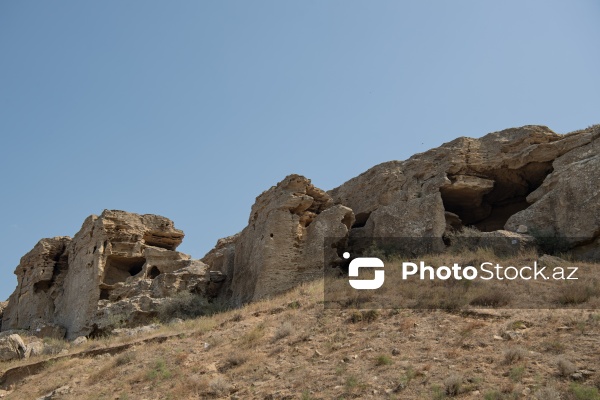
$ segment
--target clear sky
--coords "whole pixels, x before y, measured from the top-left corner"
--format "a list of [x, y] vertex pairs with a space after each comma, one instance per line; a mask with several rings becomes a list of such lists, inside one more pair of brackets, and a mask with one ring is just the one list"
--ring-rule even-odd
[[493, 131], [529, 124], [543, 124], [562, 134], [600, 122], [600, 1], [529, 0], [507, 1], [349, 1], [260, 1], [182, 1], [0, 1], [0, 171], [2, 221], [0, 225], [0, 299], [6, 299], [17, 283], [13, 272], [20, 259], [40, 238], [75, 234], [85, 218], [106, 208], [165, 215], [187, 234], [179, 250], [201, 258], [221, 237], [236, 233], [245, 226], [255, 197], [290, 173], [304, 174], [322, 189], [330, 189], [380, 162], [405, 158], [461, 136], [478, 137]]

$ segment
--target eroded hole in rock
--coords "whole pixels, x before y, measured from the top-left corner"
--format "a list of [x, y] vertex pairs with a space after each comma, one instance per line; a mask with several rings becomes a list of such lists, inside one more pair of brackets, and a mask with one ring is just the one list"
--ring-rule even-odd
[[144, 257], [125, 257], [112, 255], [107, 257], [103, 282], [108, 285], [112, 285], [116, 283], [125, 281], [128, 277], [137, 275], [141, 270], [146, 261]]
[[367, 212], [363, 213], [359, 213], [355, 215], [355, 221], [353, 225], [352, 224], [352, 228], [360, 228], [365, 226], [369, 218], [371, 213], [370, 212]]
[[149, 273], [149, 277], [150, 279], [154, 279], [158, 276], [160, 275], [161, 271], [155, 266], [154, 266], [150, 269]]
[[[534, 162], [519, 169], [501, 169], [488, 171], [483, 175], [476, 176], [464, 175], [448, 176], [452, 183], [439, 189], [440, 190], [445, 210], [451, 213], [446, 215], [448, 224], [454, 226], [458, 223], [451, 214], [457, 215], [462, 226], [473, 226], [481, 231], [488, 232], [503, 229], [506, 222], [514, 214], [527, 208], [530, 204], [526, 201], [526, 197], [540, 186], [548, 174], [552, 172], [551, 162], [543, 163]], [[453, 221], [448, 220], [449, 215]]]
[[107, 289], [101, 289], [100, 292], [100, 300], [109, 300], [110, 296], [110, 291]]
[[34, 293], [46, 292], [49, 290], [52, 285], [52, 281], [46, 280], [42, 281], [40, 281], [35, 283], [33, 286], [34, 289]]

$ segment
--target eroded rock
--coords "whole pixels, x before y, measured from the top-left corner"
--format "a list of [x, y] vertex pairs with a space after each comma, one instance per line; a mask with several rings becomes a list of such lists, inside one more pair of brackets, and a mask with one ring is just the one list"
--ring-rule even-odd
[[169, 296], [182, 290], [192, 290], [199, 294], [213, 293], [218, 283], [212, 282], [206, 266], [201, 262], [175, 250], [184, 237], [183, 232], [175, 228], [171, 220], [157, 215], [142, 215], [115, 210], [106, 210], [99, 216], [92, 215], [85, 220], [81, 229], [73, 238], [61, 237], [41, 240], [21, 261], [15, 272], [18, 278], [18, 287], [11, 296], [3, 317], [3, 329], [29, 329], [36, 330], [38, 326], [44, 326], [41, 336], [64, 337], [64, 328], [68, 339], [88, 335], [114, 321], [129, 324], [144, 323], [155, 316], [162, 296]]
[[350, 228], [354, 222], [354, 216], [350, 208], [334, 204], [330, 196], [323, 191], [313, 186], [307, 178], [297, 175], [290, 175], [276, 185], [258, 196], [252, 208], [248, 226], [238, 235], [220, 240], [215, 248], [202, 259], [214, 269], [221, 270], [227, 277], [223, 288], [234, 304], [240, 304], [286, 291], [301, 283], [322, 276], [324, 266], [339, 258], [334, 248], [323, 249], [324, 237], [347, 237]]
[[25, 357], [26, 347], [23, 341], [19, 335], [15, 334], [12, 334], [4, 337], [0, 337], [0, 361], [9, 361], [15, 359], [20, 359]]
[[600, 216], [588, 212], [599, 207], [600, 178], [599, 131], [598, 126], [561, 136], [542, 126], [526, 126], [488, 134], [480, 139], [459, 138], [434, 149], [415, 155], [408, 160], [387, 162], [376, 166], [329, 192], [336, 203], [350, 207], [357, 216], [351, 235], [362, 237], [442, 237], [445, 232], [460, 229], [460, 225], [473, 226], [484, 232], [506, 229], [515, 232], [531, 234], [545, 230], [562, 237], [579, 237], [578, 241], [572, 240], [572, 245], [591, 243], [600, 232]]

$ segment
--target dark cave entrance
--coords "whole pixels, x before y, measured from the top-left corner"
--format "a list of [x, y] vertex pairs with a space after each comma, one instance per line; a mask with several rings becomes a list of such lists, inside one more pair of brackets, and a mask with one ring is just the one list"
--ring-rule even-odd
[[154, 279], [159, 276], [161, 272], [156, 266], [152, 266], [152, 267], [149, 272], [149, 277], [150, 279]]
[[126, 257], [111, 255], [107, 257], [104, 273], [104, 278], [103, 282], [107, 285], [113, 285], [119, 282], [124, 282], [128, 277], [136, 275], [142, 271], [142, 268], [146, 261], [145, 257]]
[[[519, 169], [510, 169], [506, 168], [488, 171], [484, 174], [463, 175], [449, 176], [451, 184], [444, 186], [440, 190], [445, 210], [459, 217], [461, 226], [473, 226], [484, 233], [502, 229], [509, 218], [516, 213], [525, 209], [530, 205], [525, 198], [540, 186], [546, 177], [553, 170], [551, 162], [539, 163], [530, 163]], [[456, 227], [456, 220], [451, 214], [447, 214], [447, 220], [452, 220], [450, 225]]]

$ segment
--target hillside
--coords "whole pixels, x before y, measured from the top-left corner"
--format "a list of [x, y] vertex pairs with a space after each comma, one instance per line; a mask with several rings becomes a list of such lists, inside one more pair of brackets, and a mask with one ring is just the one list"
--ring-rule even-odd
[[131, 336], [125, 334], [96, 338], [78, 346], [57, 340], [48, 342], [59, 356], [37, 356], [30, 359], [0, 364], [2, 372], [0, 397], [7, 399], [218, 399], [340, 399], [344, 398], [403, 399], [440, 399], [448, 397], [480, 399], [597, 399], [600, 382], [600, 312], [587, 310], [488, 310], [469, 307], [454, 311], [393, 309], [371, 310], [324, 309], [323, 304], [323, 282], [305, 283], [288, 293], [234, 310], [166, 325]]

